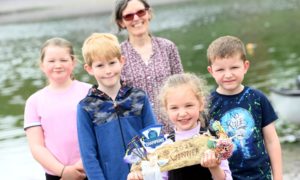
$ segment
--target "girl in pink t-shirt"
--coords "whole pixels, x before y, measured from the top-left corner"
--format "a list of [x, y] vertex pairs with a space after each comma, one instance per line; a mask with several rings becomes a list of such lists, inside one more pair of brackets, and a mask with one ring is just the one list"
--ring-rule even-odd
[[76, 65], [76, 61], [71, 43], [65, 39], [59, 38], [52, 38], [45, 42], [41, 49], [40, 62], [40, 67], [47, 78], [48, 82], [47, 86], [39, 90], [30, 96], [26, 101], [24, 117], [24, 127], [31, 151], [34, 158], [42, 165], [46, 172], [46, 180], [70, 179], [79, 180], [85, 179], [86, 175], [81, 162], [77, 134], [76, 111], [78, 102], [86, 96], [91, 85], [89, 84], [74, 80], [72, 73]]

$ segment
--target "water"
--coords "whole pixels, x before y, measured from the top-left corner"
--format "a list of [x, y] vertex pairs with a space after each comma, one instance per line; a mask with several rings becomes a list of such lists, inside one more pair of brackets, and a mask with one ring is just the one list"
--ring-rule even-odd
[[[93, 32], [111, 32], [114, 30], [110, 21], [111, 16], [102, 14], [77, 18], [42, 22], [10, 24], [11, 25], [1, 25], [0, 32], [0, 93], [1, 97], [0, 102], [0, 166], [2, 178], [16, 180], [28, 180], [43, 179], [43, 170], [31, 157], [23, 129], [23, 112], [25, 100], [34, 92], [45, 85], [45, 80], [41, 72], [38, 67], [38, 61], [39, 49], [42, 43], [47, 39], [54, 36], [58, 36], [66, 38], [74, 43], [76, 53], [80, 59], [80, 50], [83, 40]], [[195, 28], [199, 28], [199, 32], [207, 24], [213, 24], [219, 16], [226, 12], [233, 7], [251, 15], [264, 12], [275, 11], [279, 11], [299, 7], [297, 1], [279, 1], [266, 0], [258, 4], [259, 1], [243, 1], [242, 3], [231, 1], [225, 4], [214, 4], [186, 3], [179, 6], [173, 5], [166, 7], [155, 9], [155, 18], [152, 20], [151, 29], [154, 34], [158, 34], [164, 31], [182, 29], [182, 33], [177, 35], [182, 37], [187, 36], [185, 27], [198, 20], [198, 24], [195, 24]], [[271, 85], [285, 86], [290, 84], [294, 81], [294, 77], [300, 73], [300, 61], [299, 52], [295, 51], [287, 53], [278, 49], [278, 44], [273, 44], [266, 47], [267, 54], [265, 59], [260, 59], [261, 62], [252, 64], [251, 70], [247, 75], [247, 79], [248, 83], [255, 87], [265, 90]], [[77, 79], [90, 82], [93, 80], [82, 69], [82, 64], [79, 63], [76, 72]], [[196, 62], [182, 57], [186, 71], [197, 71], [193, 68]], [[199, 43], [194, 45], [191, 51], [195, 53], [206, 48], [206, 44]], [[189, 49], [184, 44], [179, 44], [179, 49], [182, 54]], [[298, 177], [295, 171], [290, 172], [286, 168], [286, 171], [293, 175], [288, 174], [284, 177]], [[264, 27], [272, 26], [272, 22], [265, 22]], [[299, 164], [300, 160], [295, 160], [294, 164]], [[297, 144], [293, 147], [300, 149]], [[289, 152], [289, 150], [284, 150], [284, 152]]]

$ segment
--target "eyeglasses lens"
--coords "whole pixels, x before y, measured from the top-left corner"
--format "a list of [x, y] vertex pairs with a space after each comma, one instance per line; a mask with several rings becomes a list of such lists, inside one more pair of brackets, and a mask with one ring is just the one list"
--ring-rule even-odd
[[123, 19], [127, 21], [132, 21], [133, 20], [135, 15], [139, 16], [137, 17], [141, 17], [145, 15], [146, 15], [146, 13], [147, 9], [143, 9], [141, 10], [140, 10], [135, 13], [131, 13], [123, 16]]

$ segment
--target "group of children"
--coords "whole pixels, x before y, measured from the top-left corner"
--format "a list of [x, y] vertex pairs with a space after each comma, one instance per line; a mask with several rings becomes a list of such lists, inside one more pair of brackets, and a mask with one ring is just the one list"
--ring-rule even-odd
[[[48, 85], [28, 98], [25, 109], [25, 121], [24, 125], [33, 157], [44, 167], [46, 173], [46, 179], [107, 179], [112, 180], [131, 179], [143, 179], [141, 172], [130, 172], [130, 166], [122, 160], [128, 143], [141, 129], [157, 123], [146, 93], [140, 89], [131, 87], [121, 80], [121, 72], [126, 60], [121, 54], [120, 46], [116, 36], [107, 33], [94, 33], [84, 41], [82, 51], [85, 62], [84, 69], [97, 80], [97, 85], [92, 86], [74, 79], [72, 72], [76, 64], [76, 60], [71, 44], [66, 40], [59, 38], [54, 38], [46, 41], [41, 50], [40, 67], [48, 79]], [[184, 73], [170, 76], [161, 88], [159, 97], [161, 104], [169, 119], [174, 125], [175, 141], [189, 138], [199, 133], [200, 129], [208, 126], [207, 116], [212, 120], [220, 121], [229, 136], [233, 137], [234, 147], [233, 156], [228, 160], [219, 160], [212, 151], [206, 152], [202, 159], [198, 159], [200, 164], [169, 171], [165, 179], [197, 179], [201, 177], [207, 179], [282, 179], [281, 149], [274, 123], [277, 117], [271, 105], [265, 96], [259, 91], [242, 84], [243, 79], [251, 63], [246, 58], [246, 53], [243, 42], [234, 36], [223, 36], [212, 42], [208, 48], [207, 55], [209, 64], [207, 69], [219, 86], [208, 96], [204, 80], [194, 74]]]
[[[24, 127], [33, 156], [45, 169], [47, 180], [80, 180], [84, 179], [95, 180], [138, 180], [143, 179], [143, 174], [139, 171], [130, 172], [130, 165], [123, 161], [127, 146], [133, 137], [139, 134], [142, 129], [148, 126], [157, 124], [156, 117], [153, 111], [146, 92], [138, 88], [134, 88], [121, 79], [122, 69], [127, 61], [122, 54], [120, 45], [116, 36], [108, 33], [94, 33], [85, 40], [82, 49], [82, 53], [85, 62], [84, 69], [95, 78], [97, 84], [93, 85], [75, 80], [72, 73], [76, 65], [76, 60], [71, 43], [61, 38], [53, 38], [46, 41], [41, 50], [40, 63], [40, 68], [47, 77], [48, 85], [30, 96], [26, 102], [24, 118]], [[208, 129], [209, 121], [219, 121], [234, 144], [233, 154], [228, 161], [218, 159], [213, 151], [209, 150], [199, 160], [199, 164], [165, 172], [162, 178], [171, 180], [196, 179], [267, 179], [282, 180], [282, 172], [281, 148], [274, 124], [277, 117], [269, 101], [262, 92], [242, 84], [245, 75], [249, 69], [250, 63], [247, 59], [244, 45], [240, 39], [232, 36], [223, 36], [213, 41], [209, 46], [207, 51], [208, 65], [207, 69], [217, 83], [217, 88], [209, 94], [206, 87], [205, 80], [191, 73], [183, 73], [169, 76], [160, 89], [159, 96], [160, 103], [169, 120], [174, 126], [174, 141], [187, 139]]]

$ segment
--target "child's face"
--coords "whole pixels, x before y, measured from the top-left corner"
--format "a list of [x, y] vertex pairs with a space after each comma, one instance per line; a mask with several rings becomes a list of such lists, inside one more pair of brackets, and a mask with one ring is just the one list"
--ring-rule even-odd
[[173, 122], [175, 126], [177, 131], [184, 131], [189, 130], [197, 126], [197, 123], [199, 119], [199, 113], [203, 111], [203, 103], [199, 101], [192, 89], [188, 86], [187, 85], [183, 85], [178, 87], [170, 89], [167, 94], [165, 101], [166, 101], [166, 109], [169, 119]]
[[218, 85], [217, 92], [228, 95], [236, 94], [242, 91], [243, 88], [242, 83], [245, 74], [246, 74], [249, 67], [249, 61], [244, 61], [240, 59], [240, 56], [241, 55], [237, 54], [233, 56], [226, 58], [216, 58], [211, 65], [207, 68], [209, 72], [213, 77]]
[[119, 85], [120, 81], [121, 71], [125, 61], [123, 57], [119, 59], [116, 57], [110, 60], [97, 60], [93, 61], [92, 66], [85, 65], [85, 68], [90, 75], [94, 76], [97, 81], [100, 88], [102, 87], [106, 89], [111, 89]]
[[76, 63], [72, 58], [70, 54], [69, 49], [63, 47], [55, 46], [48, 46], [50, 47], [46, 47], [43, 61], [41, 62], [40, 67], [45, 74], [49, 80], [50, 83], [54, 82], [55, 83], [63, 83], [68, 80], [70, 79], [72, 73], [74, 68], [75, 68]]
[[[151, 19], [151, 17], [150, 10], [146, 10], [144, 4], [138, 0], [131, 0], [130, 2], [129, 0], [127, 7], [123, 10], [122, 15], [123, 17], [130, 14], [134, 14], [132, 20], [125, 20], [124, 17], [120, 23], [120, 24], [122, 27], [127, 29], [129, 34], [135, 36], [139, 36], [144, 34], [148, 34], [149, 23], [149, 19]], [[144, 13], [139, 13], [142, 12]]]

